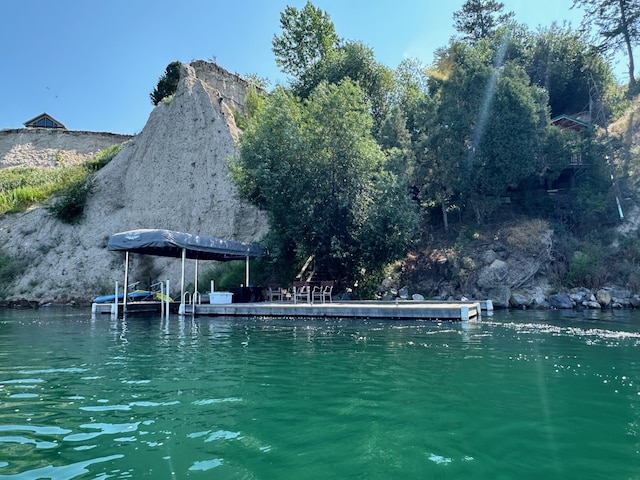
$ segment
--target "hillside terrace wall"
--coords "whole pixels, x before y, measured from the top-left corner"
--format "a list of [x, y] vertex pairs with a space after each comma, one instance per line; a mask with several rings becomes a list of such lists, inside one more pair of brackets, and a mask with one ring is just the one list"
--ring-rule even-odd
[[0, 168], [23, 166], [55, 167], [64, 164], [71, 164], [84, 162], [100, 151], [113, 145], [122, 143], [131, 139], [132, 135], [117, 134], [102, 132], [76, 131], [56, 129], [24, 128], [20, 129], [6, 129], [0, 130]]

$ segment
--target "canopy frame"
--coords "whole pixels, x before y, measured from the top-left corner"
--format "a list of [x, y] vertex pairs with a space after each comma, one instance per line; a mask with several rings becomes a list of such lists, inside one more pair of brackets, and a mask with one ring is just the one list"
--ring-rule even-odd
[[126, 309], [129, 262], [130, 253], [135, 253], [158, 256], [181, 258], [181, 301], [179, 313], [184, 315], [185, 309], [185, 267], [186, 259], [194, 259], [196, 264], [195, 294], [198, 290], [197, 281], [197, 260], [213, 260], [220, 261], [245, 260], [245, 285], [249, 285], [250, 280], [249, 259], [268, 256], [268, 250], [260, 245], [220, 239], [215, 237], [197, 235], [162, 229], [140, 229], [117, 233], [111, 236], [107, 245], [108, 251], [125, 251], [125, 290], [123, 310], [126, 315]]

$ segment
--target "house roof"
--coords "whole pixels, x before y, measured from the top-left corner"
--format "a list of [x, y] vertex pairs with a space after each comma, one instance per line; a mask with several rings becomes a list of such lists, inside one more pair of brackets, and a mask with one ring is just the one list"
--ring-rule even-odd
[[573, 116], [563, 114], [551, 119], [551, 123], [559, 127], [563, 131], [581, 131], [591, 127], [591, 124]]
[[54, 118], [45, 112], [23, 123], [25, 127], [42, 128], [52, 128], [67, 129], [67, 127], [59, 121]]

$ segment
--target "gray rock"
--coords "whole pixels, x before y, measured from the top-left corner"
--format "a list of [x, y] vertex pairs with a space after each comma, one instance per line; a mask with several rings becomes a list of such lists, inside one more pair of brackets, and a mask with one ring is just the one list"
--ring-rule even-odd
[[512, 292], [509, 302], [510, 306], [514, 308], [530, 307], [532, 303], [531, 297], [522, 293], [518, 292]]
[[489, 266], [485, 267], [480, 271], [477, 282], [478, 285], [483, 288], [495, 288], [501, 285], [508, 273], [509, 268], [507, 263], [496, 258]]
[[491, 264], [497, 259], [497, 255], [495, 251], [492, 249], [490, 249], [485, 252], [483, 256], [483, 260], [486, 265], [490, 265]]
[[592, 301], [591, 300], [583, 302], [583, 306], [590, 309], [602, 309], [601, 304], [596, 301]]
[[574, 304], [570, 297], [566, 294], [562, 293], [558, 293], [550, 296], [549, 299], [549, 303], [552, 308], [561, 309], [570, 309], [574, 308]]
[[495, 308], [509, 308], [509, 301], [511, 297], [511, 291], [509, 287], [505, 286], [501, 286], [495, 288], [488, 291], [486, 295], [486, 300], [491, 300]]
[[599, 289], [596, 293], [596, 301], [603, 307], [608, 307], [611, 303], [611, 296], [607, 290], [603, 289]]

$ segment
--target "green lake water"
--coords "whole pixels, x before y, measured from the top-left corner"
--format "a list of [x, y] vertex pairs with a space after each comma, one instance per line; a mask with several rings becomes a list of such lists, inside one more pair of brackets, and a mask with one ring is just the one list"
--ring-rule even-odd
[[349, 320], [269, 320], [230, 318], [134, 318], [111, 320], [106, 316], [91, 320], [89, 311], [77, 309], [43, 309], [36, 311], [0, 311], [0, 479], [378, 479], [401, 478], [440, 479], [640, 479], [640, 312], [621, 311], [594, 313], [566, 312], [498, 312], [477, 322], [450, 323]]

